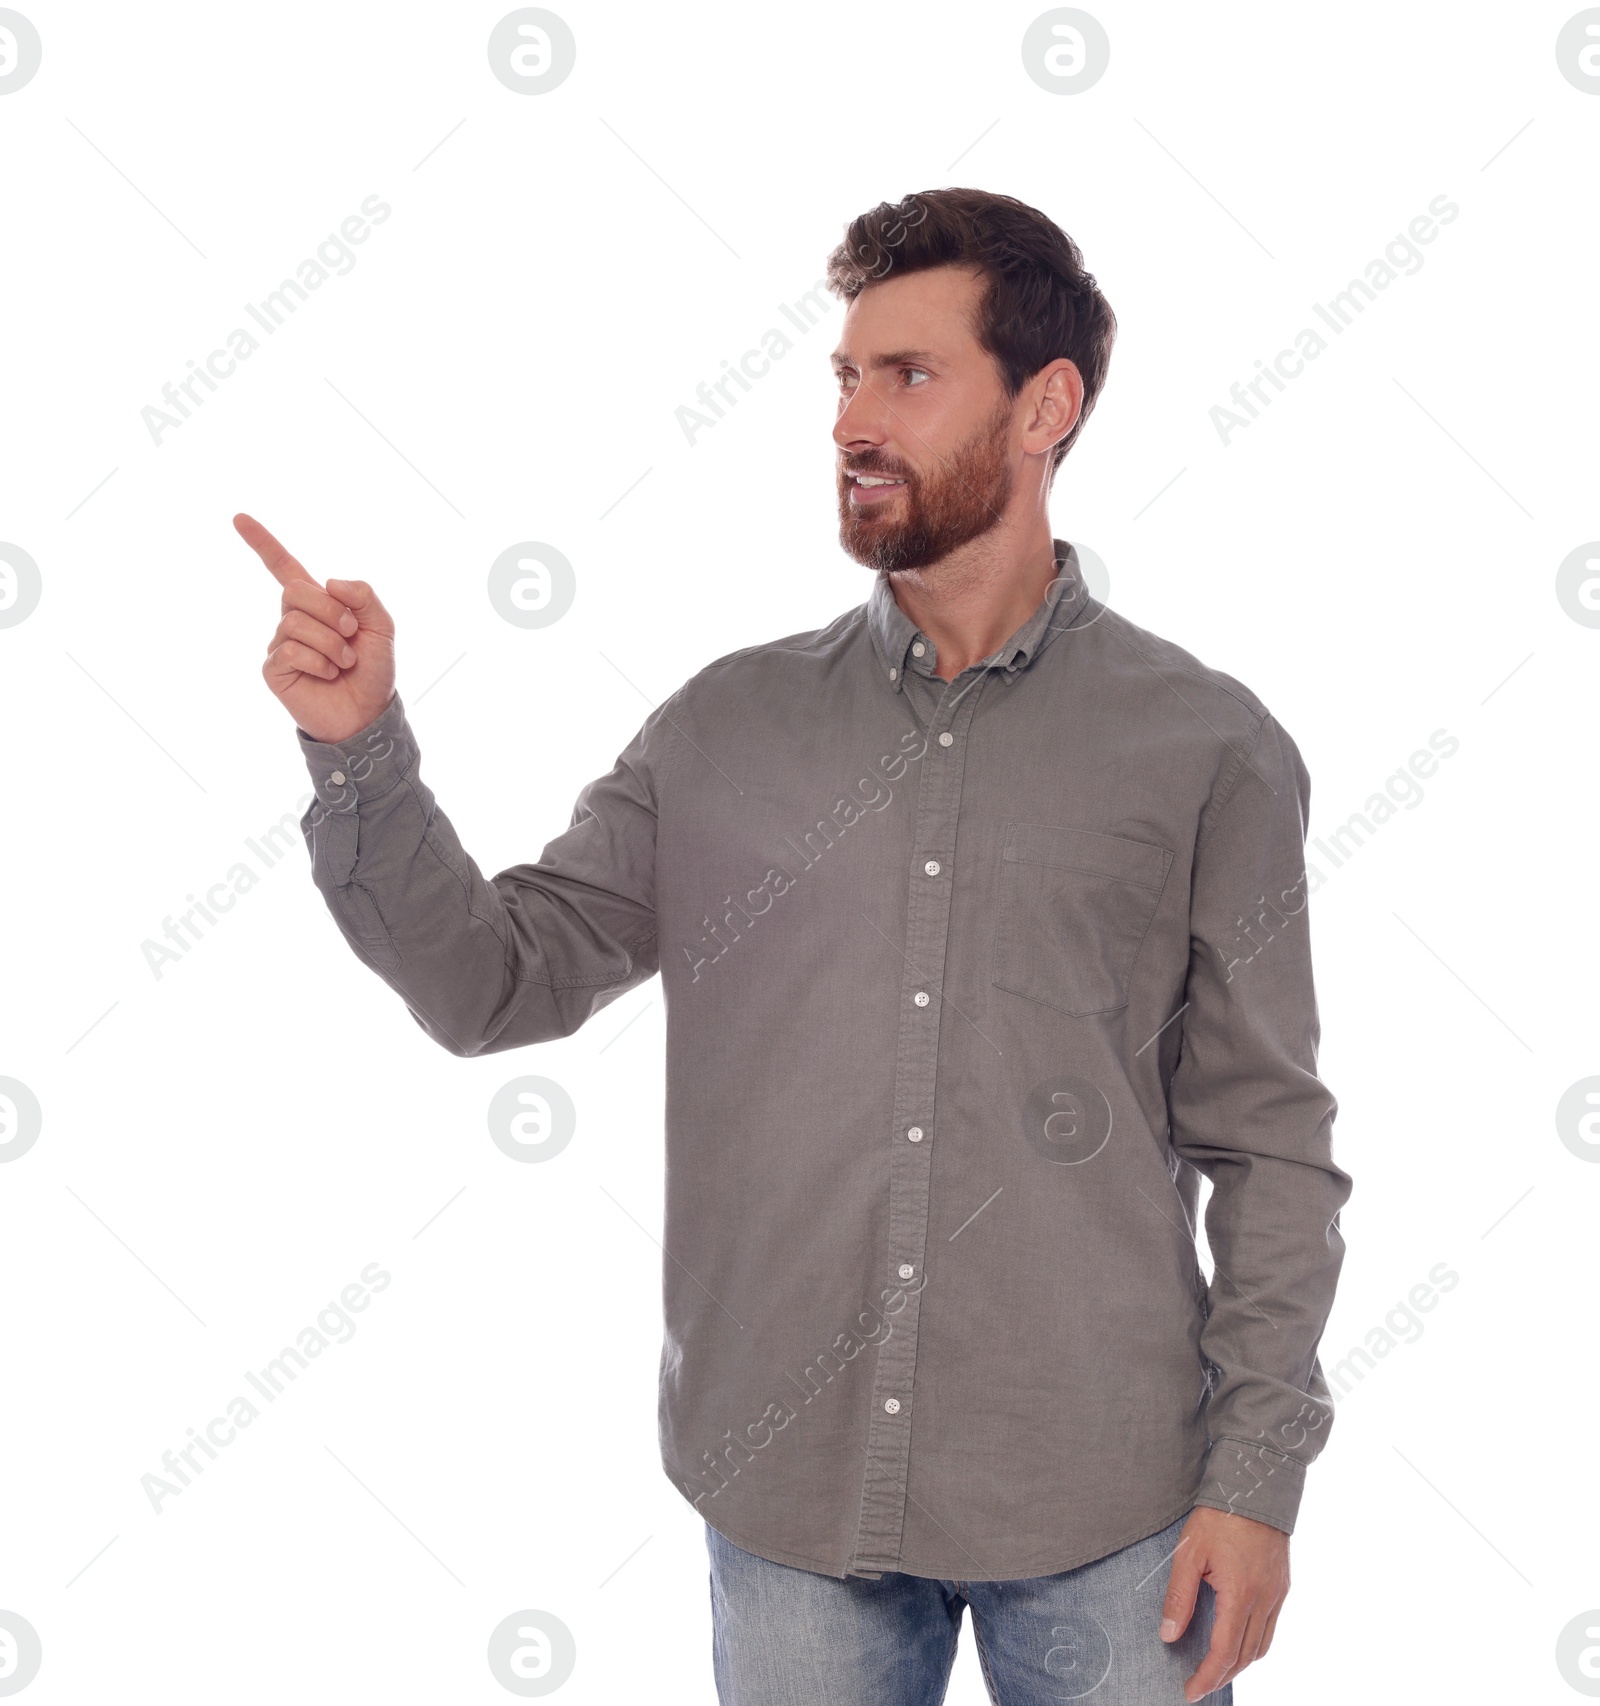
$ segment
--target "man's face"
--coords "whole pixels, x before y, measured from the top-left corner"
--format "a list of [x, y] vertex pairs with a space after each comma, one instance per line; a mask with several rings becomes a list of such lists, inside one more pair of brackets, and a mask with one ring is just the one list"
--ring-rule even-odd
[[[972, 331], [984, 278], [973, 268], [947, 265], [870, 285], [850, 304], [833, 362], [840, 385], [839, 412], [833, 435], [839, 450], [838, 481], [841, 544], [859, 563], [885, 573], [925, 568], [997, 525], [1011, 498], [1022, 451], [1013, 440], [1014, 401], [1006, 396], [996, 364]], [[859, 476], [892, 484], [863, 484]]]

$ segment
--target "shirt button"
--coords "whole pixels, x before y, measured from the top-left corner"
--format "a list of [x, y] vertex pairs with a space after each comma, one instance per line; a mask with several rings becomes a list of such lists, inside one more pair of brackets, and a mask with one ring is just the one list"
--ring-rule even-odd
[[885, 1400], [884, 1406], [885, 1411], [890, 1414], [898, 1414], [901, 1408], [901, 1402], [897, 1399], [892, 1397]]
[[913, 655], [920, 657], [924, 655], [926, 647], [922, 642], [918, 642], [913, 645], [912, 649]]
[[329, 781], [336, 785], [344, 785], [347, 779], [345, 773], [339, 770], [334, 770], [329, 777]]
[[920, 1007], [925, 1007], [929, 1004], [930, 998], [929, 994], [925, 991], [917, 991], [913, 998], [914, 1004]]
[[923, 1128], [919, 1126], [913, 1126], [908, 1129], [907, 1134], [908, 1140], [915, 1143], [922, 1141], [924, 1134]]
[[915, 1270], [913, 1265], [909, 1264], [901, 1264], [897, 1270], [898, 1276], [902, 1279], [909, 1279], [914, 1277]]
[[948, 747], [953, 744], [954, 736], [947, 731], [940, 734], [938, 738], [941, 746]]
[[890, 668], [889, 673], [889, 679], [892, 681], [896, 680], [898, 675], [898, 670], [895, 668]]
[[929, 860], [924, 867], [926, 873], [930, 876], [937, 876], [941, 868], [940, 863], [936, 860]]

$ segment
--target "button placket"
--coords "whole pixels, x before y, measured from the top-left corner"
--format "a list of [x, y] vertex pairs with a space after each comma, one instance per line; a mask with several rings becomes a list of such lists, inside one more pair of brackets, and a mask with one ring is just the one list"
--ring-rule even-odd
[[921, 1290], [926, 1274], [932, 1155], [938, 1140], [934, 1103], [952, 886], [948, 880], [933, 880], [956, 844], [968, 729], [990, 672], [964, 691], [944, 694], [928, 730], [929, 748], [919, 777], [912, 861], [906, 875], [906, 900], [894, 1112], [890, 1133], [890, 1191], [886, 1261], [891, 1273], [925, 1276], [903, 1284], [903, 1307], [890, 1316], [892, 1331], [879, 1347], [872, 1392], [858, 1525], [849, 1570], [897, 1569], [906, 1508]]

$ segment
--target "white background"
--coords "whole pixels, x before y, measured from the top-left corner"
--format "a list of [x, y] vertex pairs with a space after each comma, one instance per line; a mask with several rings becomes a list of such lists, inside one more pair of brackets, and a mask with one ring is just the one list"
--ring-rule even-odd
[[[246, 508], [322, 575], [370, 578], [398, 620], [400, 682], [437, 796], [486, 873], [535, 857], [656, 702], [716, 655], [827, 622], [870, 588], [836, 541], [829, 365], [839, 306], [691, 446], [673, 416], [812, 287], [849, 217], [917, 189], [973, 184], [1035, 204], [1074, 235], [1121, 322], [1107, 390], [1054, 488], [1054, 529], [1106, 560], [1114, 607], [1249, 684], [1295, 736], [1313, 778], [1313, 836], [1342, 824], [1439, 728], [1460, 751], [1314, 895], [1311, 912], [1338, 1157], [1356, 1179], [1325, 1366], [1360, 1344], [1439, 1262], [1460, 1281], [1345, 1397], [1294, 1537], [1294, 1585], [1271, 1656], [1236, 1685], [1240, 1701], [1564, 1701], [1556, 1636], [1600, 1599], [1594, 1540], [1594, 1231], [1600, 1174], [1557, 1140], [1557, 1099], [1600, 1067], [1595, 1024], [1596, 630], [1558, 604], [1556, 565], [1597, 535], [1593, 192], [1600, 106], [1557, 73], [1561, 5], [1096, 6], [1112, 61], [1094, 89], [1062, 98], [1025, 76], [1019, 43], [1040, 6], [560, 4], [578, 59], [562, 87], [528, 99], [491, 77], [484, 45], [505, 5], [56, 6], [27, 3], [45, 48], [39, 75], [0, 103], [5, 313], [1, 535], [40, 565], [41, 603], [0, 637], [8, 945], [0, 1065], [43, 1105], [40, 1141], [0, 1173], [4, 1396], [0, 1603], [40, 1631], [45, 1660], [28, 1700], [497, 1700], [488, 1631], [519, 1607], [554, 1611], [579, 1643], [568, 1701], [712, 1700], [703, 1530], [658, 1463], [662, 1017], [653, 982], [562, 1043], [466, 1062], [439, 1050], [345, 946], [310, 882], [303, 844], [265, 871], [244, 841], [303, 809], [308, 782], [290, 722], [259, 677], [278, 590], [229, 525]], [[156, 1516], [140, 1482], [372, 1261], [393, 1281], [338, 1344]], [[393, 217], [181, 427], [154, 444], [139, 415], [374, 193]], [[1460, 215], [1258, 420], [1224, 446], [1208, 416], [1442, 193]], [[578, 1105], [577, 1138], [548, 1165], [517, 1165], [488, 1140], [485, 1105], [511, 1076], [556, 1078]], [[485, 596], [489, 562], [524, 539], [555, 543], [579, 578], [571, 613], [538, 632], [502, 621]], [[261, 879], [180, 961], [153, 973], [142, 945], [243, 858]], [[984, 1698], [966, 1633], [950, 1700]]]

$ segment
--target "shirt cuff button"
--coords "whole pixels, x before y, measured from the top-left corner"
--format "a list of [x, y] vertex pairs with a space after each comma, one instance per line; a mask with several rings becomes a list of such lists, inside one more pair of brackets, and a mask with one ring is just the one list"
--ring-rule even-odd
[[347, 779], [345, 773], [340, 770], [334, 770], [328, 778], [331, 783], [341, 786], [345, 784]]

